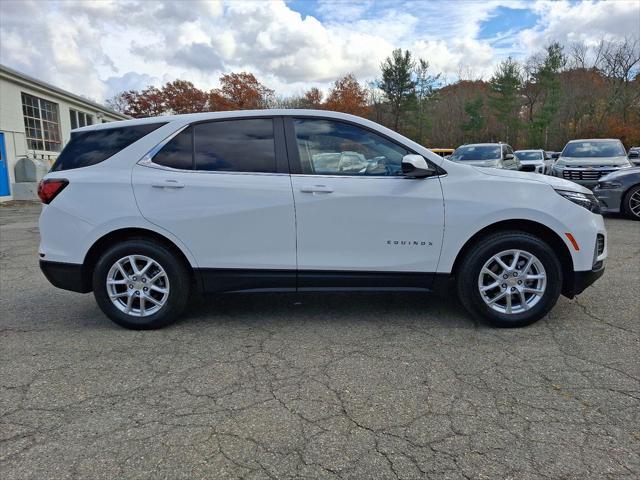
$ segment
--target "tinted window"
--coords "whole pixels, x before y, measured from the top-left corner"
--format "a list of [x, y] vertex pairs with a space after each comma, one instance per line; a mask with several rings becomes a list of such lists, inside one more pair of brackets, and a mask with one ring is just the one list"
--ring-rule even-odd
[[195, 161], [197, 170], [243, 172], [276, 172], [276, 166], [275, 145], [273, 127], [273, 121], [269, 119], [243, 119], [239, 120], [218, 121], [194, 125]]
[[193, 169], [193, 129], [190, 127], [181, 132], [164, 145], [160, 151], [153, 157], [152, 161], [157, 164], [178, 169]]
[[61, 153], [53, 166], [51, 171], [59, 171], [89, 166], [102, 162], [156, 129], [165, 123], [155, 123], [142, 125], [104, 129], [72, 133], [70, 141]]
[[389, 176], [402, 174], [402, 158], [410, 151], [368, 130], [349, 124], [335, 121], [311, 119], [298, 119], [294, 121], [302, 172], [306, 174], [355, 175]]
[[625, 149], [619, 141], [597, 141], [593, 142], [585, 141], [568, 143], [562, 153], [562, 157], [584, 157], [588, 158], [597, 157], [604, 157], [625, 156], [626, 154]]
[[471, 145], [459, 147], [451, 156], [449, 160], [458, 161], [492, 160], [501, 158], [501, 147], [493, 145]]

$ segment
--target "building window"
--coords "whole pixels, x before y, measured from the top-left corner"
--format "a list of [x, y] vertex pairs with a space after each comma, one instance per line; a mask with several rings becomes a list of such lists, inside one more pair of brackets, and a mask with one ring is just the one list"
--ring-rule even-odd
[[59, 110], [57, 104], [22, 92], [22, 104], [26, 136], [28, 148], [34, 150], [52, 151], [56, 152], [61, 150], [61, 140], [59, 120]]
[[93, 124], [93, 119], [91, 115], [77, 110], [70, 109], [70, 114], [71, 128], [74, 129], [85, 126]]

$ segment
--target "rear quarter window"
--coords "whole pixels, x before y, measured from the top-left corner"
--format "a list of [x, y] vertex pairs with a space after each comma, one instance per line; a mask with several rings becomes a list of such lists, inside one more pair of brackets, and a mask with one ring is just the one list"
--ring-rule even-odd
[[51, 171], [60, 171], [90, 166], [104, 161], [166, 123], [149, 124], [94, 130], [72, 133], [70, 141], [63, 150], [52, 167]]

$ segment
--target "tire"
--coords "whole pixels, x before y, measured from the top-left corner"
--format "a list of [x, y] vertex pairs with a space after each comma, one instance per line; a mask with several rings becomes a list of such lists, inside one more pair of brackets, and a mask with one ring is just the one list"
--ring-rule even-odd
[[[556, 303], [562, 288], [562, 269], [559, 259], [549, 245], [534, 235], [519, 231], [504, 231], [492, 235], [481, 240], [473, 246], [464, 258], [456, 274], [456, 282], [459, 299], [473, 317], [498, 327], [522, 327], [532, 324], [547, 314]], [[516, 269], [505, 270], [494, 259], [497, 255], [507, 267], [511, 267], [517, 253]], [[499, 282], [497, 286], [491, 287], [495, 282]], [[481, 288], [486, 288], [485, 293], [481, 292]], [[493, 306], [488, 304], [493, 300]]]
[[[622, 204], [623, 208], [622, 209], [629, 217], [636, 220], [640, 220], [640, 204], [635, 202], [640, 201], [640, 185], [636, 185], [629, 190], [625, 195]], [[636, 211], [634, 212], [633, 207]]]
[[[94, 296], [101, 310], [117, 324], [125, 328], [137, 330], [156, 329], [167, 325], [177, 320], [184, 309], [189, 297], [191, 280], [187, 266], [171, 250], [159, 243], [143, 238], [126, 240], [107, 249], [97, 262], [92, 277]], [[137, 276], [132, 268], [133, 263], [138, 270]]]

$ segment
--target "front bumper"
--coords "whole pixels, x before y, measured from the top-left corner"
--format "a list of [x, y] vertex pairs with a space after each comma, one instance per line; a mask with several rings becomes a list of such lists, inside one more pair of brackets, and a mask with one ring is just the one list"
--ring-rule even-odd
[[596, 187], [593, 191], [601, 206], [602, 213], [620, 213], [620, 209], [624, 192], [623, 188], [617, 189], [600, 189]]
[[573, 272], [573, 280], [570, 288], [562, 292], [567, 298], [572, 298], [581, 293], [603, 275], [605, 270], [604, 262], [598, 262], [598, 264], [594, 265], [593, 269], [588, 271], [579, 271]]
[[66, 290], [82, 293], [87, 293], [92, 290], [90, 281], [86, 276], [82, 264], [65, 263], [40, 260], [40, 268], [46, 278], [54, 286]]

